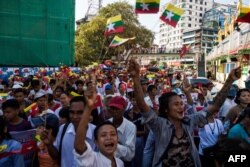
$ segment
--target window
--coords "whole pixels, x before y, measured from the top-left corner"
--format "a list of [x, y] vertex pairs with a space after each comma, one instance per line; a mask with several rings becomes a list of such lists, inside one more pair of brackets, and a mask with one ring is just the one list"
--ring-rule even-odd
[[191, 24], [188, 24], [188, 27], [191, 27]]
[[199, 16], [202, 17], [202, 13], [200, 13]]
[[189, 21], [192, 21], [191, 17], [189, 17]]
[[203, 9], [201, 6], [200, 8], [201, 12]]

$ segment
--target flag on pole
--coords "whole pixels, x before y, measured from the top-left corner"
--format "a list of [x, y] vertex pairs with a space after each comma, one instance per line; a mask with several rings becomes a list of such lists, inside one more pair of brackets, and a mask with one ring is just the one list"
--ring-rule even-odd
[[117, 16], [112, 17], [107, 20], [107, 24], [106, 29], [104, 35], [108, 36], [109, 35], [116, 33], [120, 33], [124, 31], [124, 23], [123, 23], [121, 15], [117, 15]]
[[136, 37], [128, 38], [121, 38], [117, 36], [115, 36], [113, 40], [111, 42], [109, 46], [110, 47], [115, 47], [121, 45], [130, 40], [136, 39], [134, 38]]
[[161, 20], [167, 24], [172, 25], [170, 26], [176, 27], [177, 24], [181, 17], [181, 16], [184, 12], [184, 10], [180, 8], [176, 7], [173, 5], [169, 3], [166, 7], [165, 10], [160, 18]]
[[187, 45], [183, 45], [180, 51], [180, 59], [184, 57], [186, 55], [187, 51], [190, 51], [188, 50], [192, 47], [190, 45], [186, 46]]
[[156, 13], [160, 10], [159, 9], [160, 0], [136, 0], [136, 4], [135, 13], [144, 14], [152, 13]]
[[237, 22], [239, 22], [250, 23], [250, 7], [243, 6], [242, 4], [242, 0], [239, 0], [238, 7], [237, 5], [238, 15], [236, 21]]

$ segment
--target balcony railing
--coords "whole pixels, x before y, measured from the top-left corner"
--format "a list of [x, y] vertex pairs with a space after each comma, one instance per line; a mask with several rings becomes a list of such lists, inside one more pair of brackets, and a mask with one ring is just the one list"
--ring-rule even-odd
[[[133, 51], [132, 53], [135, 54], [163, 54], [180, 53], [181, 48], [179, 49], [174, 49], [158, 48], [140, 48], [138, 49]], [[186, 52], [188, 53], [194, 53], [193, 50], [194, 49], [191, 49]]]

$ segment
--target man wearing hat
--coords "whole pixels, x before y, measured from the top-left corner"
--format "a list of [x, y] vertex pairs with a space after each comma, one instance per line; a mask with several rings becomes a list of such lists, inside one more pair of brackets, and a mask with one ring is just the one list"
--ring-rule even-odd
[[136, 132], [136, 126], [131, 122], [122, 116], [127, 106], [127, 102], [123, 97], [119, 96], [114, 96], [110, 101], [108, 105], [109, 105], [109, 112], [112, 117], [110, 120], [117, 127], [119, 144], [118, 144], [116, 152], [116, 157], [117, 157], [124, 161], [126, 167], [127, 166], [131, 166], [130, 162], [131, 162], [134, 157], [135, 153]]
[[49, 113], [54, 114], [54, 112], [48, 108], [48, 101], [45, 91], [41, 90], [35, 94], [34, 99], [36, 103], [36, 107], [32, 108], [31, 113], [30, 112], [31, 117], [35, 117], [41, 115]]

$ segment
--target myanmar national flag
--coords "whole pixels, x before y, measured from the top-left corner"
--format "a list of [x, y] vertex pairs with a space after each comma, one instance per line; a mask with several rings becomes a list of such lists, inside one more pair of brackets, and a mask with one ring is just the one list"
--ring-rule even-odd
[[159, 10], [159, 6], [160, 0], [136, 0], [136, 4], [135, 13], [139, 13], [143, 14], [144, 12], [144, 14], [151, 13], [157, 13]]
[[184, 12], [184, 10], [180, 8], [173, 6], [175, 5], [169, 4], [167, 5], [165, 10], [160, 18], [161, 20], [170, 25], [174, 27], [176, 27], [177, 24], [181, 17], [181, 16]]
[[124, 26], [122, 25], [124, 25], [122, 20], [121, 15], [117, 15], [117, 16], [112, 17], [107, 20], [107, 24], [106, 29], [104, 34], [107, 36], [115, 33], [120, 33], [124, 31]]
[[246, 7], [242, 6], [242, 1], [240, 0], [237, 9], [238, 7], [238, 15], [236, 21], [237, 22], [241, 22], [250, 23], [250, 7]]
[[121, 45], [130, 40], [136, 39], [134, 38], [136, 37], [128, 38], [121, 38], [117, 36], [116, 35], [110, 44], [109, 47], [115, 47]]

